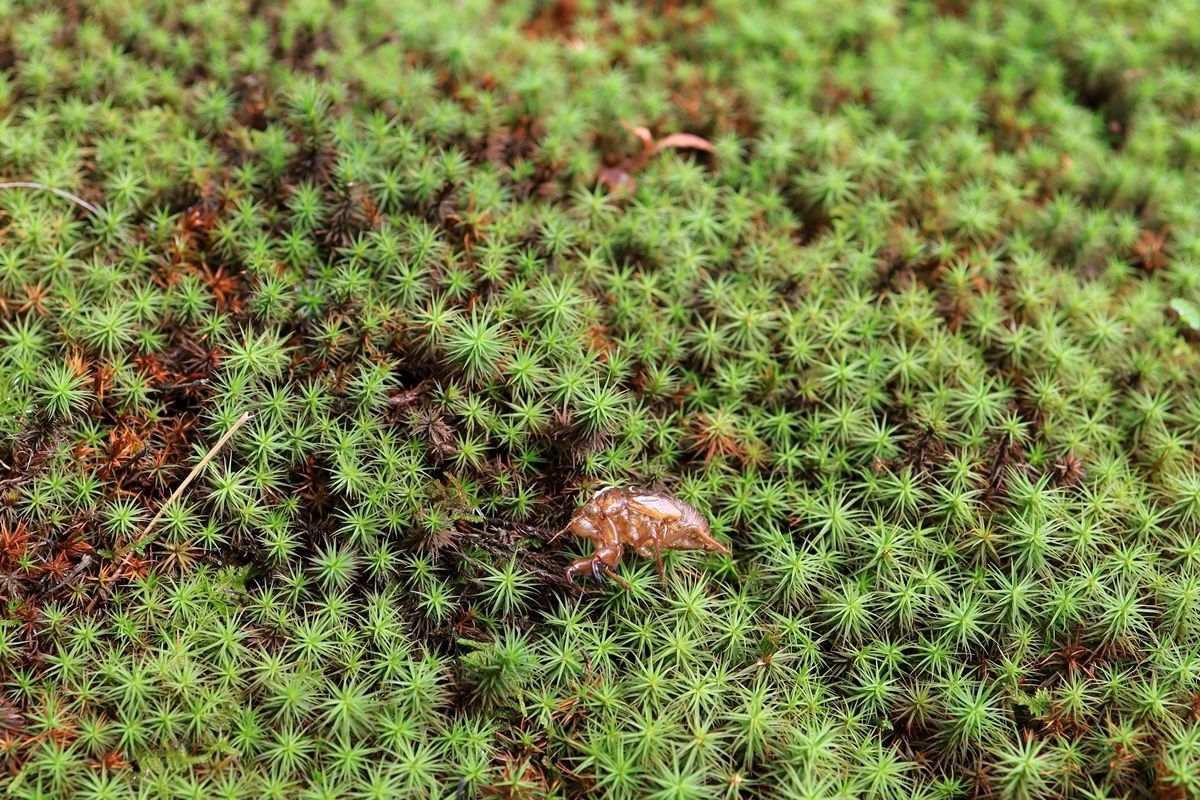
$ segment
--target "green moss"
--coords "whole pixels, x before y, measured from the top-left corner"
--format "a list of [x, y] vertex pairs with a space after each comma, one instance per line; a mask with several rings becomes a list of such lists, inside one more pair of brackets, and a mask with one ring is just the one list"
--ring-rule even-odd
[[[20, 1], [0, 5], [0, 178], [0, 242], [0, 783], [12, 797], [576, 797], [722, 798], [1185, 797], [1200, 794], [1196, 700], [1200, 693], [1200, 369], [1193, 312], [1200, 301], [1199, 19], [1187, 2], [1053, 3], [454, 3], [132, 3], [55, 10]], [[632, 588], [567, 587], [562, 568], [591, 547], [558, 531], [595, 486], [632, 483], [667, 490], [699, 508], [735, 555], [668, 553], [662, 582], [653, 561], [628, 556], [619, 571]], [[141, 537], [168, 497], [248, 410], [254, 415]]]

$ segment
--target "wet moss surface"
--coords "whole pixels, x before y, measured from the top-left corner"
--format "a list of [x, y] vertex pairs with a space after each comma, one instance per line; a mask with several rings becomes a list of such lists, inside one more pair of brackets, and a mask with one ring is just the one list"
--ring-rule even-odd
[[[15, 798], [541, 798], [1188, 798], [1200, 794], [1200, 358], [1200, 19], [1189, 2], [512, 2], [166, 2], [0, 3], [0, 785]], [[661, 581], [654, 560], [625, 554], [617, 583], [567, 582], [562, 571], [592, 545], [559, 531], [590, 494], [610, 484], [666, 493], [698, 508], [733, 554], [668, 552]]]

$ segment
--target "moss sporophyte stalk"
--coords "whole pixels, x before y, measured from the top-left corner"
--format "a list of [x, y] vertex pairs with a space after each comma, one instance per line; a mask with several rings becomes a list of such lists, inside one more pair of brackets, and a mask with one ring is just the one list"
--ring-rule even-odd
[[1200, 367], [1195, 312], [1200, 306], [1200, 18], [1185, 0], [852, 3], [824, 0], [678, 2], [321, 0], [97, 3], [0, 2], [0, 791], [13, 798], [785, 798], [1186, 798], [1200, 796]]

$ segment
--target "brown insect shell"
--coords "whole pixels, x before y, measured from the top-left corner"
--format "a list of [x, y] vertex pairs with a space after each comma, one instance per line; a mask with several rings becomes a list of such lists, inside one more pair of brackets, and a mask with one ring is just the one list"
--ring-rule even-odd
[[670, 496], [615, 487], [607, 487], [595, 493], [573, 518], [570, 527], [578, 535], [605, 544], [621, 544], [629, 546], [645, 558], [662, 549], [693, 549], [729, 553], [729, 549], [711, 537], [708, 524], [700, 514], [690, 506]]
[[623, 541], [622, 532], [626, 509], [626, 496], [623, 490], [611, 487], [597, 491], [576, 513], [567, 527], [578, 536], [593, 540], [599, 545], [612, 545]]

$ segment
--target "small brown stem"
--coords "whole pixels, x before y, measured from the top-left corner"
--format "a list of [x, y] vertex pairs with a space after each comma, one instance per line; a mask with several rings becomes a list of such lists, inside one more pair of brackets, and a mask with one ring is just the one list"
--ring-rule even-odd
[[213, 446], [160, 508], [158, 512], [145, 527], [138, 536], [115, 551], [113, 560], [118, 561], [131, 550], [142, 544], [151, 531], [170, 505], [179, 498], [189, 485], [235, 433], [242, 426], [254, 415], [247, 410]]

